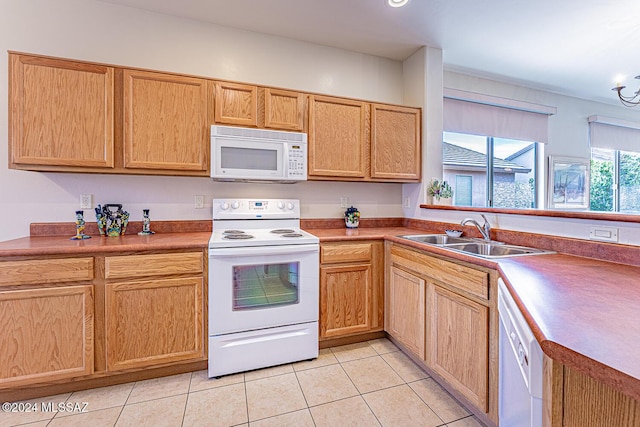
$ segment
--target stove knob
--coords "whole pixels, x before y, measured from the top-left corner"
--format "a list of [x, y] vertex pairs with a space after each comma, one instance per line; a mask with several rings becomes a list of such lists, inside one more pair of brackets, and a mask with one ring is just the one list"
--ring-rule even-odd
[[221, 202], [220, 205], [220, 209], [224, 211], [229, 209], [229, 203], [227, 202]]
[[240, 203], [237, 201], [233, 201], [231, 205], [231, 208], [234, 209], [238, 209], [240, 207]]
[[277, 205], [278, 208], [281, 209], [281, 210], [285, 208], [285, 203], [281, 201], [279, 201]]
[[294, 208], [294, 203], [290, 202], [288, 202], [286, 207], [287, 207], [288, 210], [293, 210]]

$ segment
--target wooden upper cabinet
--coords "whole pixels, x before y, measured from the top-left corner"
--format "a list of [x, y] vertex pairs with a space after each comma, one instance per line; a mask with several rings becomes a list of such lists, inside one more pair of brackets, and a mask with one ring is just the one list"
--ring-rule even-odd
[[255, 127], [258, 126], [258, 86], [226, 82], [215, 82], [214, 87], [215, 94], [214, 109], [214, 119], [217, 124], [222, 124]]
[[114, 167], [114, 71], [113, 67], [11, 53], [9, 57], [10, 74], [9, 78], [10, 166], [14, 168], [39, 170], [37, 165], [48, 166], [110, 168]]
[[312, 177], [365, 178], [367, 174], [369, 136], [368, 127], [369, 111], [367, 103], [353, 100], [320, 96], [309, 96], [308, 175]]
[[305, 104], [306, 97], [303, 93], [277, 89], [263, 88], [264, 110], [264, 127], [268, 128], [302, 132], [304, 130]]
[[377, 104], [373, 104], [371, 114], [371, 178], [376, 179], [383, 179], [407, 181], [419, 181], [421, 176], [421, 109]]
[[124, 168], [207, 172], [209, 159], [209, 127], [207, 111], [207, 80], [153, 72], [133, 70], [124, 70], [123, 76], [124, 80]]
[[300, 132], [305, 129], [305, 123], [306, 95], [299, 92], [271, 88], [267, 88], [244, 84], [215, 81], [214, 86], [214, 119], [216, 124], [264, 128]]

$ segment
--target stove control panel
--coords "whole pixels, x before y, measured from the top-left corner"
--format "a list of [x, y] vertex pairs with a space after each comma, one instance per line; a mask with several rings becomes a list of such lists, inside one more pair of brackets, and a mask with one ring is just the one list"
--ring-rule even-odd
[[300, 205], [299, 200], [291, 199], [213, 199], [213, 219], [238, 219], [261, 218], [265, 219], [272, 218], [300, 218]]

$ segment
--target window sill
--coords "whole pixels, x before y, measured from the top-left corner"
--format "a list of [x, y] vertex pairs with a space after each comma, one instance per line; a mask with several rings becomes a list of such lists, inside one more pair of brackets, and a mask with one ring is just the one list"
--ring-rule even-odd
[[426, 209], [479, 212], [501, 214], [521, 215], [547, 217], [567, 218], [608, 221], [627, 222], [640, 223], [640, 215], [624, 214], [623, 213], [583, 211], [542, 210], [540, 209], [516, 209], [498, 208], [482, 207], [454, 206], [438, 205], [422, 204], [419, 208]]

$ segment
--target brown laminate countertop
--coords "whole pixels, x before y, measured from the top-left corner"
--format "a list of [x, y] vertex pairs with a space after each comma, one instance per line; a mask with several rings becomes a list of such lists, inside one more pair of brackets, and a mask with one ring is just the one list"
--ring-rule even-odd
[[[382, 227], [361, 227], [357, 229], [335, 228], [304, 228], [325, 242], [384, 239], [436, 254], [499, 270], [543, 350], [551, 358], [597, 379], [640, 401], [640, 267], [563, 254], [541, 255], [490, 260], [450, 251], [446, 249], [402, 239], [397, 236], [435, 232], [423, 229], [398, 226]], [[0, 257], [36, 256], [206, 248], [211, 233], [207, 231], [198, 232], [160, 233], [149, 236], [128, 235], [120, 237], [98, 237], [80, 241], [69, 240], [69, 236], [42, 236], [21, 238], [0, 243]]]
[[106, 237], [94, 236], [90, 239], [80, 240], [71, 240], [66, 236], [39, 236], [27, 237], [0, 242], [0, 257], [82, 254], [109, 252], [145, 251], [183, 249], [207, 248], [211, 232], [184, 232], [182, 233], [161, 233], [145, 236], [135, 234], [116, 237]]
[[437, 247], [401, 239], [396, 236], [407, 234], [426, 234], [430, 231], [400, 227], [381, 228], [339, 229], [307, 229], [323, 242], [385, 238], [391, 241], [474, 264], [497, 269], [507, 285], [545, 354], [559, 362], [593, 377], [640, 401], [640, 267], [563, 254], [537, 255], [489, 260], [462, 254]]

